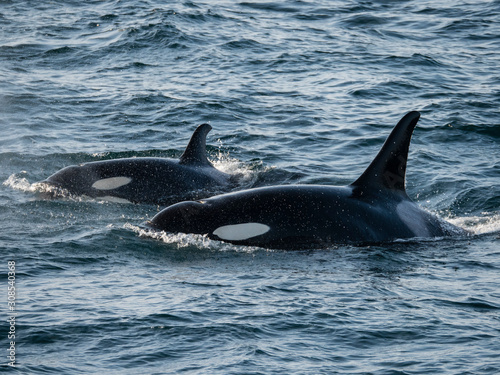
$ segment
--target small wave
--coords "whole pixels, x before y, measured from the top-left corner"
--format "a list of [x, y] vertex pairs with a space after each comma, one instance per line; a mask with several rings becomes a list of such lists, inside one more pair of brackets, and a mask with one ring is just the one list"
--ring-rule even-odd
[[395, 96], [402, 95], [401, 93], [405, 93], [406, 95], [410, 95], [418, 94], [421, 88], [414, 84], [410, 81], [404, 80], [389, 80], [391, 81], [386, 81], [374, 83], [364, 87], [355, 89], [350, 91], [349, 94], [355, 97], [366, 98], [376, 98], [374, 97], [383, 98], [391, 98]]
[[486, 311], [490, 310], [492, 311], [499, 310], [500, 306], [494, 302], [479, 298], [475, 297], [470, 297], [466, 299], [461, 301], [442, 299], [438, 299], [437, 302], [441, 304], [446, 305], [455, 306], [459, 308], [479, 310]]
[[279, 2], [265, 2], [261, 3], [253, 2], [243, 2], [239, 4], [242, 5], [241, 6], [257, 10], [271, 11], [283, 13], [295, 13], [299, 11], [299, 9], [291, 6], [286, 6]]
[[386, 63], [400, 67], [417, 66], [440, 67], [446, 67], [450, 62], [445, 63], [440, 61], [435, 57], [431, 57], [427, 55], [418, 53], [414, 53], [413, 55], [409, 56], [398, 56], [392, 55], [382, 58], [380, 61]]
[[67, 46], [59, 46], [54, 48], [49, 49], [46, 51], [44, 53], [45, 56], [64, 55], [71, 53], [77, 50], [75, 48]]
[[243, 38], [245, 39], [235, 40], [231, 41], [225, 44], [224, 43], [224, 48], [226, 48], [229, 50], [249, 50], [257, 52], [261, 52], [266, 50], [269, 48], [266, 45], [254, 40]]
[[365, 28], [368, 26], [378, 26], [387, 24], [391, 19], [387, 17], [376, 16], [362, 13], [363, 14], [357, 14], [350, 16], [342, 21], [347, 27], [361, 27]]

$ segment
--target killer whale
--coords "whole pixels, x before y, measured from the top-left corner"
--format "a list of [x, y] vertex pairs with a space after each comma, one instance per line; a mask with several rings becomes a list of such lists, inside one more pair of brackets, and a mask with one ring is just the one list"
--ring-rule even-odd
[[410, 139], [420, 116], [418, 112], [414, 111], [405, 115], [394, 128], [374, 160], [357, 180], [345, 187], [318, 185], [290, 185], [265, 187], [224, 194], [202, 200], [178, 203], [166, 208], [154, 216], [146, 225], [155, 230], [200, 234], [212, 239], [243, 245], [282, 249], [322, 248], [341, 243], [380, 243], [416, 237], [444, 237], [467, 232], [423, 210], [408, 197], [405, 188], [405, 178]]
[[211, 164], [206, 155], [206, 137], [212, 128], [209, 124], [202, 124], [197, 127], [180, 159], [145, 157], [114, 159], [87, 163], [65, 167], [40, 183], [44, 187], [43, 192], [53, 198], [61, 195], [80, 196], [119, 202], [143, 203], [165, 205], [188, 199], [195, 199], [210, 191], [224, 192], [234, 183], [234, 176], [219, 171]]

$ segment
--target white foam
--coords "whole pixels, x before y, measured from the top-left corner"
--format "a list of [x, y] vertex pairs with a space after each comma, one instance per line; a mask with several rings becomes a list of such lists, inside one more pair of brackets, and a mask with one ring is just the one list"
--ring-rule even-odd
[[104, 196], [97, 199], [102, 200], [109, 202], [116, 203], [122, 203], [126, 204], [131, 203], [129, 200], [122, 198], [111, 196]]
[[235, 241], [244, 240], [264, 234], [268, 232], [271, 228], [265, 224], [251, 222], [245, 223], [230, 225], [221, 226], [212, 233], [217, 236], [223, 240], [231, 240]]
[[[18, 176], [17, 174], [14, 174], [10, 176], [9, 175], [8, 179], [3, 182], [3, 186], [7, 186], [13, 189], [18, 190], [25, 192], [37, 192], [39, 189], [39, 184], [35, 183], [36, 184], [31, 184], [26, 178]], [[22, 173], [23, 175], [27, 172], [23, 171]]]
[[484, 213], [484, 216], [459, 217], [455, 218], [449, 218], [446, 220], [455, 225], [464, 228], [471, 231], [475, 234], [484, 234], [489, 233], [500, 232], [500, 213]]
[[258, 176], [253, 169], [254, 169], [238, 160], [230, 157], [228, 153], [224, 153], [220, 149], [215, 157], [215, 160], [211, 160], [214, 167], [222, 172], [232, 175], [238, 175], [242, 182], [250, 181]]
[[125, 229], [131, 230], [137, 233], [141, 237], [145, 237], [163, 241], [164, 243], [171, 244], [176, 244], [178, 248], [184, 248], [190, 246], [194, 246], [200, 248], [214, 248], [217, 242], [211, 240], [205, 236], [201, 235], [187, 234], [181, 233], [175, 234], [169, 233], [162, 231], [157, 231], [150, 229], [145, 229], [138, 226], [127, 223], [124, 226]]
[[93, 183], [92, 188], [94, 188], [100, 190], [109, 190], [116, 189], [120, 187], [124, 186], [130, 183], [132, 180], [130, 177], [120, 176], [116, 177], [114, 177], [102, 179], [97, 181]]
[[[156, 231], [152, 229], [147, 229], [129, 223], [125, 223], [123, 228], [134, 231], [139, 237], [143, 237], [161, 241], [166, 244], [175, 246], [179, 249], [181, 249], [192, 247], [199, 249], [203, 249], [221, 251], [226, 251], [246, 253], [252, 253], [258, 250], [262, 250], [261, 248], [249, 246], [239, 246], [210, 239], [205, 235], [178, 233], [170, 233], [163, 231]], [[273, 252], [275, 250], [265, 249], [266, 252]]]
[[[63, 189], [41, 182], [30, 183], [25, 177], [22, 177], [17, 174], [10, 175], [2, 184], [15, 190], [21, 191], [27, 193], [43, 193], [56, 194], [62, 196], [66, 196], [70, 194]], [[26, 174], [27, 172], [23, 171], [19, 174]]]

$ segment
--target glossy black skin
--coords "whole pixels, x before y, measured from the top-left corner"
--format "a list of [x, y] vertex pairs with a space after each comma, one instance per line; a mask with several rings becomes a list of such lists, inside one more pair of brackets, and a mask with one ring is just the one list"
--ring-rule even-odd
[[[409, 238], [418, 237], [422, 233], [431, 237], [450, 236], [460, 230], [422, 210], [403, 194], [382, 192], [361, 195], [355, 188], [311, 185], [291, 185], [283, 186], [267, 187], [226, 194], [194, 202], [182, 202], [171, 206], [158, 213], [148, 224], [151, 228], [172, 232], [180, 232], [207, 235], [210, 239], [221, 240], [213, 233], [218, 227], [250, 222], [264, 224], [271, 228], [267, 233], [241, 241], [225, 241], [237, 244], [289, 250], [308, 248], [320, 248], [341, 243], [377, 243], [391, 241], [400, 238]], [[418, 225], [411, 229], [397, 214], [397, 205], [406, 201], [406, 210], [415, 215]]]
[[[162, 158], [126, 158], [87, 163], [77, 166], [70, 166], [63, 169], [43, 181], [53, 187], [64, 189], [65, 192], [75, 196], [85, 196], [93, 198], [114, 197], [127, 200], [133, 203], [170, 204], [187, 199], [196, 199], [210, 191], [220, 192], [230, 186], [231, 176], [219, 171], [211, 166], [203, 165], [182, 165], [179, 160]], [[133, 180], [128, 184], [111, 190], [100, 190], [92, 187], [93, 183], [100, 180], [119, 176], [128, 177]]]
[[[218, 170], [208, 161], [206, 154], [206, 136], [212, 128], [207, 124], [201, 124], [194, 132], [189, 143], [180, 159], [156, 158], [129, 158], [101, 161], [66, 167], [41, 182], [48, 186], [45, 194], [50, 197], [67, 196], [84, 196], [92, 198], [116, 198], [134, 203], [144, 203], [162, 205], [166, 205], [188, 199], [196, 199], [209, 193], [218, 193], [230, 190], [236, 181], [236, 177], [229, 175]], [[115, 177], [125, 177], [130, 178], [132, 182], [116, 188], [108, 190], [97, 189], [92, 186], [97, 181]]]
[[[466, 232], [420, 209], [407, 195], [405, 189], [405, 176], [410, 139], [420, 116], [419, 112], [410, 112], [401, 119], [389, 136], [376, 157], [360, 177], [350, 185], [343, 187], [302, 185], [266, 187], [222, 195], [196, 202], [182, 202], [166, 208], [155, 216], [147, 225], [158, 230], [206, 235], [210, 238], [245, 245], [283, 249], [322, 248], [341, 243], [377, 243], [416, 237], [437, 237], [466, 234]], [[257, 222], [260, 226], [246, 225], [242, 237], [234, 227], [229, 228], [239, 237], [231, 236], [217, 228]], [[271, 229], [266, 232], [260, 233], [263, 224]], [[226, 237], [221, 239], [215, 232]]]

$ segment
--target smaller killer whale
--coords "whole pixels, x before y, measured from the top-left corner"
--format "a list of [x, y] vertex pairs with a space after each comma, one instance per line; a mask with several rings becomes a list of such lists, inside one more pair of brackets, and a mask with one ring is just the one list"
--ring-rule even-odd
[[346, 187], [315, 185], [290, 185], [265, 187], [245, 190], [196, 201], [178, 203], [162, 210], [146, 225], [154, 229], [175, 233], [179, 232], [205, 235], [209, 238], [236, 244], [288, 250], [322, 248], [337, 244], [348, 244], [381, 243], [416, 237], [443, 237], [468, 233], [462, 229], [454, 226], [423, 210], [408, 197], [405, 190], [405, 177], [410, 139], [420, 116], [415, 110], [404, 116], [395, 127], [373, 161], [358, 179]]
[[67, 167], [57, 172], [41, 182], [49, 196], [58, 196], [62, 195], [81, 196], [118, 202], [126, 202], [165, 205], [188, 199], [195, 199], [208, 191], [226, 192], [234, 181], [234, 176], [219, 171], [211, 164], [206, 155], [206, 136], [212, 128], [209, 124], [201, 124], [194, 132], [187, 147], [179, 160], [164, 158], [145, 157], [116, 159], [86, 163]]

